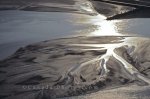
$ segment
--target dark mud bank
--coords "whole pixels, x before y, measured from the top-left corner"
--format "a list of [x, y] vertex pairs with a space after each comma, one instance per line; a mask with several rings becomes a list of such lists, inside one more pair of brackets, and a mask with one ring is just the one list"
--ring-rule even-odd
[[[94, 7], [97, 11], [98, 12], [101, 14], [105, 15], [107, 18], [107, 20], [121, 19], [138, 18], [150, 18], [150, 14], [148, 13], [150, 9], [150, 3], [145, 1], [146, 2], [131, 0], [133, 1], [129, 0], [130, 1], [126, 0], [90, 0], [93, 4]], [[141, 13], [142, 11], [142, 15]]]

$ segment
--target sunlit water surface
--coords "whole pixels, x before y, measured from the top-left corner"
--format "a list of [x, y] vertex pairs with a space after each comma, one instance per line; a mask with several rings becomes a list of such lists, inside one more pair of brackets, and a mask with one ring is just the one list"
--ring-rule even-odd
[[43, 12], [21, 11], [12, 11], [14, 10], [6, 11], [0, 11], [0, 59], [6, 58], [8, 56], [15, 52], [19, 47], [23, 46], [37, 42], [53, 39], [65, 37], [76, 36], [114, 36], [133, 35], [144, 36], [149, 37], [150, 35], [149, 30], [150, 32], [150, 19], [141, 18], [137, 19], [115, 20], [110, 21], [104, 20], [107, 18], [106, 17], [102, 15], [97, 13], [93, 8], [91, 3], [89, 2], [77, 2], [76, 7], [78, 7], [80, 11], [88, 14], [80, 14], [60, 12]]

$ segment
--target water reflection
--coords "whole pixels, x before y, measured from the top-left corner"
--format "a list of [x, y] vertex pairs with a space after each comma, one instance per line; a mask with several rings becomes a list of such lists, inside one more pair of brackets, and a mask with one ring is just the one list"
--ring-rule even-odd
[[95, 18], [90, 20], [91, 21], [93, 25], [97, 26], [95, 30], [96, 31], [94, 31], [91, 33], [89, 34], [92, 36], [119, 36], [123, 35], [118, 32], [118, 28], [116, 24], [119, 22], [121, 22], [121, 20], [110, 21], [106, 20], [106, 17], [99, 14], [100, 15], [95, 16]]
[[[82, 2], [78, 2], [77, 1], [76, 6], [80, 8], [78, 9], [82, 11], [80, 12], [84, 12], [87, 14], [84, 17], [80, 15], [78, 16], [77, 16], [79, 20], [77, 20], [78, 22], [76, 23], [84, 23], [92, 25], [86, 30], [87, 31], [86, 32], [90, 33], [86, 35], [93, 36], [119, 36], [122, 34], [118, 33], [118, 29], [116, 25], [116, 23], [119, 21], [110, 21], [106, 20], [106, 16], [103, 15], [98, 13], [94, 8], [91, 3], [92, 2], [86, 1], [86, 2], [84, 1]], [[81, 32], [85, 32], [85, 31], [81, 31]]]
[[[84, 18], [82, 19], [86, 19], [88, 18], [90, 19], [85, 21], [88, 21], [85, 23], [88, 23], [92, 25], [87, 31], [88, 32], [89, 32], [91, 33], [87, 35], [94, 36], [118, 36], [122, 35], [118, 33], [118, 29], [115, 23], [119, 22], [117, 21], [110, 21], [106, 20], [106, 17], [105, 16], [98, 13], [94, 8], [90, 2], [86, 1], [87, 2], [77, 2], [76, 6], [79, 6], [79, 10], [81, 10], [81, 12], [84, 12], [91, 15], [89, 17], [87, 16]], [[83, 22], [79, 22], [82, 23], [83, 23]], [[93, 30], [95, 31], [90, 31]], [[79, 20], [81, 21], [81, 19]]]
[[123, 33], [119, 33], [121, 32], [118, 30], [122, 30], [121, 28], [123, 27], [119, 27], [118, 23], [119, 24], [122, 23], [122, 20], [116, 20], [110, 21], [106, 20], [106, 17], [102, 15], [99, 14], [95, 16], [87, 16], [89, 15], [82, 16], [80, 15], [76, 16], [78, 20], [74, 20], [77, 22], [75, 23], [82, 24], [86, 24], [87, 26], [86, 30], [79, 31], [79, 34], [85, 34], [85, 32], [87, 36], [123, 36]]
[[119, 33], [118, 30], [117, 26], [116, 26], [114, 21], [109, 21], [105, 20], [101, 22], [94, 22], [94, 25], [98, 26], [97, 27], [97, 29], [93, 32], [89, 35], [96, 36], [119, 36], [123, 35]]

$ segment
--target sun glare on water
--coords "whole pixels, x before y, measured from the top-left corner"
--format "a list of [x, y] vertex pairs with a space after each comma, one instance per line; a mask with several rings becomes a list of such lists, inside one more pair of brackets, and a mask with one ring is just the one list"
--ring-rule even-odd
[[80, 15], [76, 16], [81, 20], [78, 20], [78, 23], [87, 23], [91, 25], [92, 26], [88, 28], [87, 31], [88, 32], [90, 32], [86, 35], [91, 36], [121, 36], [121, 35], [118, 31], [118, 29], [116, 23], [120, 22], [122, 20], [114, 20], [110, 21], [106, 20], [107, 18], [107, 17], [103, 15], [98, 13], [94, 8], [90, 2], [86, 1], [86, 2], [84, 1], [82, 2], [77, 2], [76, 5], [77, 7], [78, 5], [79, 11], [80, 9], [82, 13], [83, 12], [87, 14], [87, 16]]
[[93, 21], [93, 25], [97, 26], [96, 27], [95, 31], [94, 31], [89, 34], [92, 36], [121, 36], [121, 35], [118, 31], [118, 29], [116, 25], [117, 22], [121, 22], [119, 21], [110, 21], [103, 19], [103, 21], [101, 15], [100, 17], [98, 16], [99, 17], [95, 19], [98, 19]]

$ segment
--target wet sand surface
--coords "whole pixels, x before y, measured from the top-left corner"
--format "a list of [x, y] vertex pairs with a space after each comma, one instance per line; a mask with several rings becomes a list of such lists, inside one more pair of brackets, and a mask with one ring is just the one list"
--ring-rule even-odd
[[[1, 17], [0, 30], [3, 34], [1, 40], [1, 45], [0, 53], [13, 51], [9, 48], [14, 48], [14, 51], [19, 48], [15, 53], [0, 62], [0, 99], [53, 99], [57, 98], [64, 99], [99, 99], [100, 96], [103, 99], [149, 99], [150, 95], [149, 93], [150, 89], [150, 46], [149, 31], [148, 27], [150, 19], [128, 19], [128, 16], [120, 19], [120, 13], [128, 12], [138, 9], [134, 6], [118, 5], [111, 3], [95, 1], [90, 2], [85, 0], [81, 1], [74, 1], [68, 0], [64, 2], [64, 0], [52, 1], [50, 2], [46, 0], [41, 2], [36, 0], [32, 2], [27, 1], [23, 3], [13, 2], [12, 4], [9, 0], [1, 3], [3, 9], [13, 9], [11, 8], [5, 8], [13, 5], [13, 8], [18, 10], [41, 11], [46, 11], [44, 12], [32, 12], [16, 11], [4, 11], [0, 12], [3, 17]], [[105, 19], [110, 18], [117, 18], [120, 20], [113, 20], [109, 21]], [[12, 36], [9, 34], [16, 35], [15, 37], [10, 37]], [[9, 37], [9, 40], [3, 39]], [[16, 17], [15, 13], [19, 13]], [[8, 17], [9, 13], [12, 17]], [[25, 32], [30, 33], [25, 35]], [[7, 7], [6, 4], [10, 4]], [[107, 4], [109, 8], [106, 8]], [[133, 18], [135, 18], [133, 13]], [[119, 14], [119, 16], [115, 17]], [[116, 1], [118, 0], [111, 0]]]
[[[145, 38], [133, 37], [73, 37], [75, 38], [70, 38], [47, 41], [30, 45], [26, 47], [20, 49], [13, 55], [0, 63], [1, 73], [1, 97], [6, 97], [12, 99], [18, 99], [22, 97], [26, 96], [25, 99], [29, 98], [38, 99], [61, 98], [65, 97], [82, 95], [81, 97], [91, 97], [95, 98], [95, 94], [90, 94], [91, 93], [97, 92], [99, 94], [97, 91], [101, 90], [100, 93], [108, 89], [109, 94], [113, 95], [113, 91], [110, 90], [120, 90], [123, 92], [113, 97], [124, 97], [121, 95], [128, 94], [130, 99], [130, 93], [133, 98], [133, 96], [138, 98], [140, 96], [133, 95], [134, 89], [129, 91], [123, 94], [131, 85], [137, 86], [137, 90], [140, 86], [139, 91], [144, 91], [148, 86], [150, 84], [149, 58], [149, 52], [150, 48], [149, 44], [150, 40]], [[143, 93], [144, 97], [149, 97], [149, 94]], [[89, 94], [91, 96], [85, 95], [85, 94]], [[105, 97], [107, 95], [101, 94]], [[134, 42], [138, 40], [140, 42]], [[108, 99], [112, 99], [109, 96]], [[40, 90], [43, 88], [45, 90]]]

